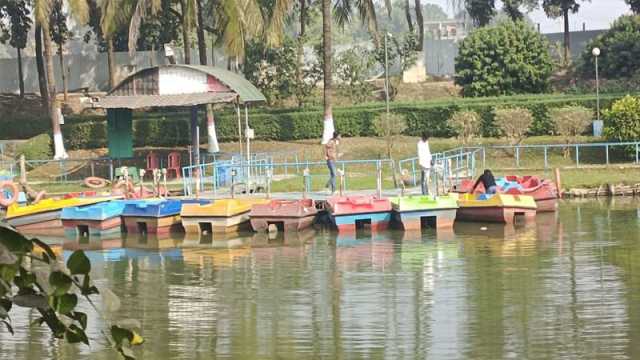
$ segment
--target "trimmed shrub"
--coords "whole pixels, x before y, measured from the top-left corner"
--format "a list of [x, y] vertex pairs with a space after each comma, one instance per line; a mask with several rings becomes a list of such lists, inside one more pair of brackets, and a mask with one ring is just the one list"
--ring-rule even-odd
[[604, 122], [604, 135], [611, 140], [622, 141], [637, 141], [640, 137], [640, 97], [626, 96], [613, 104], [610, 110], [605, 110], [603, 114]]
[[550, 110], [550, 116], [555, 125], [556, 133], [564, 137], [567, 144], [568, 143], [576, 142], [577, 137], [583, 134], [587, 131], [593, 120], [594, 111], [581, 106], [568, 106]]
[[475, 137], [480, 136], [481, 119], [477, 112], [473, 111], [464, 110], [455, 113], [449, 120], [450, 125], [457, 133], [458, 138], [461, 140], [464, 145], [466, 145]]
[[27, 160], [40, 159], [47, 159], [52, 157], [52, 149], [51, 138], [49, 134], [42, 134], [32, 138], [21, 144], [16, 147], [15, 155], [17, 156], [24, 155]]
[[[430, 137], [452, 137], [458, 134], [449, 121], [453, 114], [463, 109], [476, 112], [481, 118], [480, 136], [495, 137], [503, 135], [495, 121], [495, 109], [501, 107], [518, 107], [530, 110], [534, 120], [528, 130], [528, 135], [546, 135], [554, 133], [555, 127], [549, 115], [550, 111], [555, 108], [573, 105], [578, 105], [595, 110], [595, 95], [557, 95], [520, 96], [470, 99], [408, 103], [391, 103], [391, 112], [404, 116], [407, 126], [404, 135], [418, 136], [425, 130]], [[322, 132], [322, 109], [317, 106], [301, 109], [272, 109], [254, 108], [249, 111], [250, 126], [255, 129], [257, 139], [286, 141], [319, 138]], [[163, 111], [157, 112], [134, 113], [134, 146], [182, 146], [190, 144], [189, 117], [188, 112]], [[337, 129], [346, 136], [375, 136], [374, 119], [380, 114], [386, 112], [383, 104], [375, 103], [334, 109], [334, 118]], [[106, 122], [103, 116], [91, 116], [89, 117], [75, 117], [62, 127], [63, 134], [68, 147], [72, 149], [106, 147]], [[219, 141], [237, 141], [237, 116], [233, 111], [225, 110], [215, 112], [216, 129]], [[621, 95], [607, 94], [601, 96], [601, 105], [603, 109], [609, 107], [613, 101], [619, 99]], [[201, 125], [201, 140], [206, 141], [206, 125], [203, 117]], [[43, 128], [49, 130], [48, 120]], [[242, 117], [242, 125], [244, 128], [244, 111]], [[7, 132], [14, 131], [10, 127]]]
[[512, 145], [520, 144], [525, 137], [530, 127], [533, 123], [533, 115], [528, 109], [522, 108], [500, 108], [495, 110], [495, 121], [496, 125], [509, 140]]

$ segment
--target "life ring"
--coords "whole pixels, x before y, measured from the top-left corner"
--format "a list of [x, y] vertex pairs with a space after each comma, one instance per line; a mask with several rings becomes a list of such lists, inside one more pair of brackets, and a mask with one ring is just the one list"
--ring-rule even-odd
[[107, 180], [103, 178], [97, 177], [88, 177], [84, 179], [84, 185], [90, 188], [98, 189], [103, 188], [107, 185]]
[[[8, 207], [17, 201], [19, 193], [18, 186], [14, 183], [10, 181], [0, 182], [0, 206]], [[7, 199], [4, 196], [5, 189], [8, 189], [11, 193], [11, 197]]]

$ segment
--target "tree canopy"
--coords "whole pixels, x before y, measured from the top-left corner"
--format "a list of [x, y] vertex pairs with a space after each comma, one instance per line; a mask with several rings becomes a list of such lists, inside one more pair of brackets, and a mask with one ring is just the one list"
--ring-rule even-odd
[[549, 89], [549, 80], [552, 70], [552, 61], [548, 50], [550, 45], [547, 40], [530, 26], [521, 21], [506, 21], [494, 27], [485, 27], [475, 30], [461, 43], [455, 66], [456, 73], [455, 83], [463, 87], [463, 96], [491, 96], [530, 93], [540, 93]]

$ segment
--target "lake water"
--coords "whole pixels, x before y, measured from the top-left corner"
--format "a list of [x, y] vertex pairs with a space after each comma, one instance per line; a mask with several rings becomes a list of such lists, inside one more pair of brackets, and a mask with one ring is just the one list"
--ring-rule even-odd
[[[345, 238], [322, 229], [284, 238], [256, 234], [226, 239], [147, 239], [131, 238], [86, 244], [66, 242], [63, 248], [110, 249], [89, 251], [97, 286], [110, 288], [121, 298], [122, 308], [115, 318], [139, 318], [146, 342], [137, 352], [139, 359], [550, 359], [639, 359], [640, 351], [640, 202], [622, 198], [604, 201], [562, 202], [557, 214], [540, 214], [534, 224], [511, 226], [459, 222], [452, 232], [415, 234], [396, 232]], [[89, 331], [92, 346], [59, 345], [45, 328], [23, 326], [38, 315], [20, 308], [11, 312], [17, 332], [13, 337], [0, 329], [0, 359], [114, 359], [118, 356], [108, 348], [100, 333], [105, 326], [98, 316], [90, 317]]]

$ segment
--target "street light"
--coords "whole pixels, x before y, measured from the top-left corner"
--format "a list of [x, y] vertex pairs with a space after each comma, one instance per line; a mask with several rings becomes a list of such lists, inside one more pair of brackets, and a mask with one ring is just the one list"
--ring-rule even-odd
[[598, 47], [594, 47], [592, 51], [592, 54], [595, 58], [595, 66], [596, 86], [596, 90], [597, 112], [597, 119], [599, 122], [600, 118], [600, 109], [599, 88], [599, 75], [598, 62], [598, 58], [601, 52], [599, 48]]

